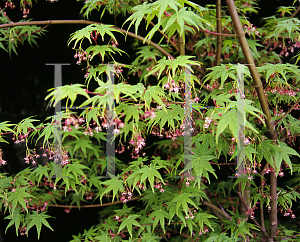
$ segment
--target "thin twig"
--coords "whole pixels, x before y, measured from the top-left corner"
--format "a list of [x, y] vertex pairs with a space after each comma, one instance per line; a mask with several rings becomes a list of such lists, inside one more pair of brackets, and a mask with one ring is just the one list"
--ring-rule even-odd
[[275, 126], [276, 126], [290, 113], [298, 104], [300, 100], [300, 97], [291, 108], [281, 117], [278, 121], [274, 122]]
[[[67, 208], [90, 208], [101, 207], [113, 205], [123, 203], [123, 201], [116, 201], [114, 202], [107, 203], [101, 204], [84, 205], [80, 206], [72, 205], [60, 205], [50, 204], [46, 206], [52, 207]], [[141, 198], [144, 196], [135, 196], [137, 197], [132, 197], [128, 202], [136, 200]]]
[[[256, 218], [251, 218], [256, 225], [260, 228], [265, 238], [268, 239], [269, 237], [269, 236], [266, 231], [255, 219]], [[243, 205], [248, 212], [249, 210], [249, 209], [246, 204], [242, 197], [242, 196], [240, 192], [238, 192], [238, 194], [241, 200]]]
[[[158, 30], [168, 41], [169, 44], [170, 42], [172, 46], [179, 52], [179, 51], [178, 47], [174, 44], [174, 42], [169, 39], [171, 38], [167, 38], [169, 37], [159, 29]], [[150, 22], [150, 23], [154, 28], [155, 24], [151, 21]], [[148, 19], [144, 16], [143, 18], [146, 20]]]
[[5, 16], [8, 21], [12, 23], [12, 21], [10, 19], [2, 9], [0, 6], [1, 13], [2, 11], [3, 16]]
[[295, 11], [290, 17], [290, 18], [294, 18], [300, 10], [300, 4]]

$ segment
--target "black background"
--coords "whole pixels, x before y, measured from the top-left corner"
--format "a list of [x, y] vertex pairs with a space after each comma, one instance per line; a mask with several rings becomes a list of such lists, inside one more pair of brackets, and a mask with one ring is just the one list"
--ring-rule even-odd
[[[13, 53], [11, 60], [5, 51], [0, 50], [0, 66], [1, 70], [0, 81], [0, 122], [9, 121], [16, 123], [25, 118], [36, 114], [36, 118], [42, 121], [48, 116], [53, 115], [54, 109], [46, 109], [47, 102], [43, 100], [47, 94], [47, 90], [54, 86], [54, 66], [46, 66], [46, 63], [70, 63], [70, 66], [63, 66], [63, 85], [73, 83], [84, 83], [84, 72], [81, 66], [76, 65], [75, 53], [71, 47], [67, 47], [67, 42], [71, 34], [84, 26], [82, 25], [53, 25], [46, 28], [49, 32], [44, 36], [37, 40], [39, 47], [31, 48], [28, 43], [17, 48], [18, 56]], [[72, 209], [70, 214], [66, 214], [62, 208], [49, 208], [49, 214], [57, 218], [48, 220], [55, 232], [52, 232], [47, 228], [43, 226], [42, 228], [40, 241], [70, 241], [73, 235], [83, 232], [84, 229], [88, 230], [91, 226], [98, 223], [98, 218], [97, 213], [102, 211], [104, 208], [96, 208], [82, 209], [79, 213], [78, 209]], [[82, 19], [79, 14], [84, 2], [78, 2], [71, 0], [60, 0], [59, 2], [52, 4], [44, 0], [34, 4], [28, 17], [34, 20], [80, 19]], [[269, 0], [260, 2], [261, 11], [259, 15], [253, 15], [252, 21], [255, 26], [259, 26], [262, 17], [269, 16], [274, 14], [278, 6], [291, 4], [294, 1], [274, 1]], [[4, 220], [4, 216], [1, 214], [0, 221], [3, 241], [37, 241], [34, 227], [29, 232], [32, 237], [28, 238], [21, 236], [16, 237], [14, 227], [9, 228], [6, 235], [4, 232], [8, 221]], [[11, 163], [9, 171], [14, 173], [21, 169], [20, 164], [15, 162], [18, 158], [15, 151], [4, 145], [7, 150], [5, 160], [9, 160]], [[6, 11], [11, 20], [16, 22], [23, 18], [17, 2], [16, 1], [16, 9]], [[114, 24], [114, 18], [105, 14], [101, 22]], [[100, 21], [99, 14], [94, 10], [91, 15], [93, 21]], [[119, 47], [130, 54], [132, 53], [122, 41], [119, 41], [120, 45]], [[200, 1], [197, 3], [203, 6], [207, 3], [215, 3], [215, 1]], [[124, 63], [129, 63], [134, 56], [132, 54], [131, 58], [124, 57]], [[120, 16], [117, 20], [119, 28], [124, 20]], [[0, 6], [4, 8], [4, 3], [1, 1]], [[225, 6], [225, 0], [221, 3]], [[129, 205], [134, 205], [134, 201]]]

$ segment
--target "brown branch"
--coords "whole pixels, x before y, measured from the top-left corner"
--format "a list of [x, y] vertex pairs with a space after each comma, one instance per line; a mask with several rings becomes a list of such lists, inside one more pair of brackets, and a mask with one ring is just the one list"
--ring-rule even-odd
[[[102, 204], [86, 205], [79, 206], [75, 205], [60, 205], [50, 204], [46, 206], [52, 207], [67, 208], [90, 208], [101, 207], [113, 205], [123, 203], [123, 201], [116, 201], [114, 202], [106, 203]], [[137, 197], [132, 197], [128, 202], [136, 200], [141, 198], [144, 196], [135, 196]]]
[[[262, 202], [260, 202], [260, 221], [261, 225], [265, 230], [264, 215], [264, 207]], [[260, 180], [261, 185], [261, 189], [260, 193], [263, 194], [263, 185], [264, 179], [263, 175], [264, 177], [263, 173]]]
[[214, 35], [227, 36], [237, 37], [237, 35], [233, 34], [226, 34], [222, 33], [212, 32], [206, 29], [205, 30], [199, 29], [199, 31]]
[[298, 104], [300, 100], [300, 97], [291, 108], [277, 121], [275, 122], [275, 126], [276, 126], [290, 113]]
[[[217, 0], [216, 5], [216, 9], [217, 27], [217, 32], [220, 33], [221, 33], [222, 29], [221, 10], [221, 0]], [[221, 57], [222, 43], [222, 37], [223, 36], [219, 35], [217, 37], [217, 48], [215, 64], [217, 66], [221, 65], [220, 64]]]
[[222, 210], [213, 204], [207, 201], [203, 201], [202, 204], [212, 209], [212, 211], [219, 220], [223, 220], [226, 215], [224, 214]]
[[290, 18], [294, 18], [300, 10], [300, 4], [295, 11], [290, 17]]
[[[0, 28], [4, 28], [21, 26], [34, 25], [45, 25], [66, 24], [103, 24], [98, 22], [93, 21], [81, 20], [46, 20], [44, 21], [36, 21], [22, 22], [18, 22], [14, 23], [14, 22], [7, 24], [2, 24], [1, 23]], [[171, 59], [175, 59], [173, 56], [157, 44], [153, 42], [150, 40], [145, 40], [145, 38], [141, 36], [137, 35], [133, 33], [117, 27], [112, 27], [118, 30], [124, 34], [128, 35], [141, 41], [145, 41], [148, 44], [149, 44]], [[195, 69], [201, 73], [201, 74], [206, 75], [206, 74], [202, 69], [197, 66], [194, 66]], [[210, 93], [211, 91], [210, 89], [204, 86], [203, 87], [204, 89]], [[199, 85], [202, 85], [201, 81]]]
[[12, 22], [8, 16], [5, 14], [7, 13], [3, 11], [1, 7], [0, 6], [1, 13], [2, 11], [3, 16], [5, 16], [8, 21], [11, 22]]
[[295, 191], [300, 188], [300, 185], [298, 185], [298, 186], [290, 191], [280, 195], [281, 196], [277, 196], [279, 197], [283, 196], [292, 192]]
[[[264, 92], [262, 83], [254, 62], [251, 52], [241, 25], [234, 1], [235, 0], [226, 0], [229, 10], [229, 12], [233, 22], [243, 53], [248, 64], [250, 64], [249, 68], [254, 82], [256, 91], [263, 111], [266, 117], [266, 123], [268, 130], [269, 138], [273, 140], [274, 144], [276, 141], [276, 136], [275, 129], [270, 112], [266, 96]], [[270, 190], [271, 202], [270, 231], [268, 240], [269, 242], [273, 241], [276, 235], [277, 227], [278, 220], [277, 222], [277, 179], [275, 170], [272, 170], [270, 176]]]
[[[167, 38], [169, 37], [159, 29], [158, 30], [168, 41], [169, 44], [170, 42], [172, 46], [179, 52], [179, 51], [178, 47], [174, 44], [174, 42], [169, 39], [171, 38]], [[151, 21], [150, 22], [150, 23], [154, 28], [155, 24]], [[146, 20], [148, 19], [144, 16], [143, 18]]]
[[[266, 231], [255, 219], [256, 218], [251, 218], [256, 225], [261, 229], [261, 231], [266, 239], [270, 238], [269, 237], [269, 236]], [[241, 193], [239, 191], [238, 194], [241, 200], [244, 207], [248, 212], [249, 210], [249, 209], [246, 204], [242, 197]]]
[[184, 38], [183, 40], [184, 36], [182, 36], [178, 35], [178, 39], [179, 49], [179, 55], [185, 55], [185, 51]]

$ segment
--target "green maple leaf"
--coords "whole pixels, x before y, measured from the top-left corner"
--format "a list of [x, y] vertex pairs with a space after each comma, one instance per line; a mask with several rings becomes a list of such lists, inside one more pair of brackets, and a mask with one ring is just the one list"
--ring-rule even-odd
[[6, 234], [7, 229], [13, 225], [14, 223], [15, 227], [16, 233], [18, 236], [18, 232], [21, 222], [25, 221], [24, 220], [24, 214], [20, 213], [22, 212], [21, 208], [16, 208], [13, 213], [3, 219], [9, 219], [11, 220], [7, 226], [5, 232]]
[[132, 225], [139, 226], [137, 227], [142, 227], [135, 219], [141, 216], [139, 215], [130, 215], [127, 217], [122, 219], [122, 223], [121, 223], [118, 231], [118, 235], [122, 229], [126, 226], [131, 238], [132, 238]]
[[107, 186], [107, 188], [103, 191], [101, 196], [100, 197], [101, 205], [102, 203], [102, 197], [105, 195], [103, 194], [107, 194], [111, 191], [113, 191], [113, 196], [112, 203], [119, 192], [124, 192], [124, 181], [119, 179], [119, 177], [114, 177], [106, 181], [100, 183], [103, 185]]
[[148, 131], [151, 127], [152, 128], [157, 124], [159, 124], [160, 128], [160, 133], [165, 124], [168, 124], [168, 127], [171, 127], [174, 131], [175, 129], [175, 122], [173, 121], [177, 120], [180, 124], [181, 123], [180, 121], [184, 119], [184, 109], [179, 105], [171, 104], [170, 106], [166, 108], [166, 112], [165, 110], [158, 110], [155, 114], [156, 116], [148, 121], [147, 125], [148, 127]]
[[37, 211], [33, 211], [33, 214], [27, 215], [26, 219], [30, 219], [30, 222], [28, 226], [27, 227], [27, 231], [34, 226], [36, 227], [38, 235], [38, 240], [40, 237], [40, 235], [42, 224], [44, 225], [53, 231], [54, 231], [46, 219], [49, 218], [51, 218], [51, 216], [47, 215], [46, 212], [44, 212], [38, 213]]
[[170, 219], [169, 213], [161, 207], [155, 206], [153, 204], [152, 209], [154, 210], [149, 216], [149, 218], [155, 218], [153, 224], [153, 231], [151, 232], [154, 232], [156, 225], [157, 227], [158, 222], [160, 222], [160, 224], [164, 232], [165, 233], [166, 233], [165, 228], [165, 218]]
[[156, 242], [161, 240], [163, 238], [161, 238], [157, 236], [152, 233], [144, 233], [141, 238], [142, 240], [142, 242]]
[[167, 97], [165, 95], [162, 88], [158, 86], [149, 86], [145, 92], [144, 96], [145, 98], [145, 105], [148, 107], [150, 107], [152, 100], [153, 100], [162, 107], [165, 107], [165, 105], [162, 99]]
[[86, 97], [87, 99], [91, 98], [89, 96], [83, 88], [81, 88], [85, 86], [82, 84], [72, 84], [70, 85], [66, 85], [61, 87], [53, 88], [48, 91], [51, 91], [52, 89], [52, 92], [46, 96], [45, 100], [49, 99], [51, 97], [50, 101], [49, 102], [50, 105], [54, 104], [56, 94], [59, 93], [60, 95], [61, 100], [65, 99], [66, 97], [67, 101], [67, 105], [68, 104], [68, 100], [72, 101], [70, 106], [72, 107], [77, 97], [77, 95], [81, 95]]
[[144, 183], [147, 178], [149, 182], [152, 190], [154, 194], [154, 179], [155, 177], [159, 179], [162, 183], [164, 183], [163, 179], [158, 171], [158, 169], [163, 168], [160, 166], [155, 166], [152, 164], [149, 165], [151, 166], [143, 166], [140, 170], [136, 171], [129, 176], [128, 179], [131, 178], [129, 179], [135, 178], [135, 180], [133, 188], [134, 189], [136, 184], [139, 179], [141, 183]]
[[180, 194], [176, 194], [174, 198], [171, 200], [170, 204], [172, 204], [172, 203], [176, 205], [175, 210], [176, 214], [179, 215], [179, 211], [180, 207], [181, 207], [183, 211], [184, 211], [187, 216], [188, 214], [188, 208], [189, 210], [188, 204], [190, 204], [196, 208], [198, 209], [198, 208], [194, 202], [190, 199], [190, 197], [194, 197], [195, 195], [188, 193], [182, 193]]
[[122, 103], [116, 108], [116, 109], [118, 113], [121, 113], [123, 111], [124, 116], [125, 114], [125, 127], [128, 126], [128, 122], [132, 119], [134, 122], [134, 126], [138, 127], [139, 123], [139, 121], [140, 115], [144, 115], [144, 113], [140, 107], [141, 106], [134, 106]]
[[28, 187], [19, 187], [15, 188], [15, 191], [8, 192], [8, 196], [7, 203], [10, 203], [10, 201], [12, 205], [11, 212], [14, 213], [14, 211], [17, 207], [18, 203], [19, 204], [28, 212], [26, 204], [24, 200], [24, 198], [33, 197], [35, 197], [25, 191]]
[[37, 182], [38, 180], [38, 185], [39, 183], [43, 177], [44, 175], [45, 177], [49, 176], [49, 172], [50, 168], [48, 166], [44, 166], [40, 164], [39, 164], [37, 168], [33, 170], [30, 176], [31, 177], [33, 177], [29, 180], [35, 181], [38, 176]]

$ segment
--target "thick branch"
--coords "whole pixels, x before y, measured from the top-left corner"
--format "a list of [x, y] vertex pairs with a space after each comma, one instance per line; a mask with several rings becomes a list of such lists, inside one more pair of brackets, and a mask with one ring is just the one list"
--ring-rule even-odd
[[300, 10], [300, 4], [295, 11], [290, 17], [290, 18], [294, 18]]
[[[269, 237], [265, 229], [261, 226], [260, 225], [254, 218], [252, 218], [253, 222], [260, 228], [262, 233], [263, 233], [264, 237], [267, 238]], [[240, 198], [245, 209], [248, 211], [249, 209], [242, 197], [241, 193], [239, 192], [238, 194]]]
[[[254, 82], [256, 91], [263, 111], [266, 117], [266, 124], [268, 129], [269, 137], [275, 142], [276, 135], [274, 126], [266, 97], [264, 93], [263, 86], [261, 81], [252, 56], [250, 50], [249, 46], [246, 40], [239, 18], [235, 5], [234, 0], [226, 0], [229, 10], [229, 12], [233, 22], [243, 53], [248, 64], [250, 64], [249, 68]], [[270, 177], [270, 184], [271, 206], [271, 216], [269, 237], [268, 240], [269, 242], [274, 241], [274, 237], [276, 236], [277, 226], [277, 196], [276, 192], [277, 186], [277, 179], [275, 170], [272, 170]]]
[[[216, 9], [217, 27], [217, 32], [220, 33], [222, 32], [222, 28], [221, 13], [221, 0], [217, 0], [216, 5]], [[216, 58], [215, 65], [218, 66], [220, 65], [221, 56], [222, 42], [222, 35], [218, 35], [217, 38], [217, 47]]]

